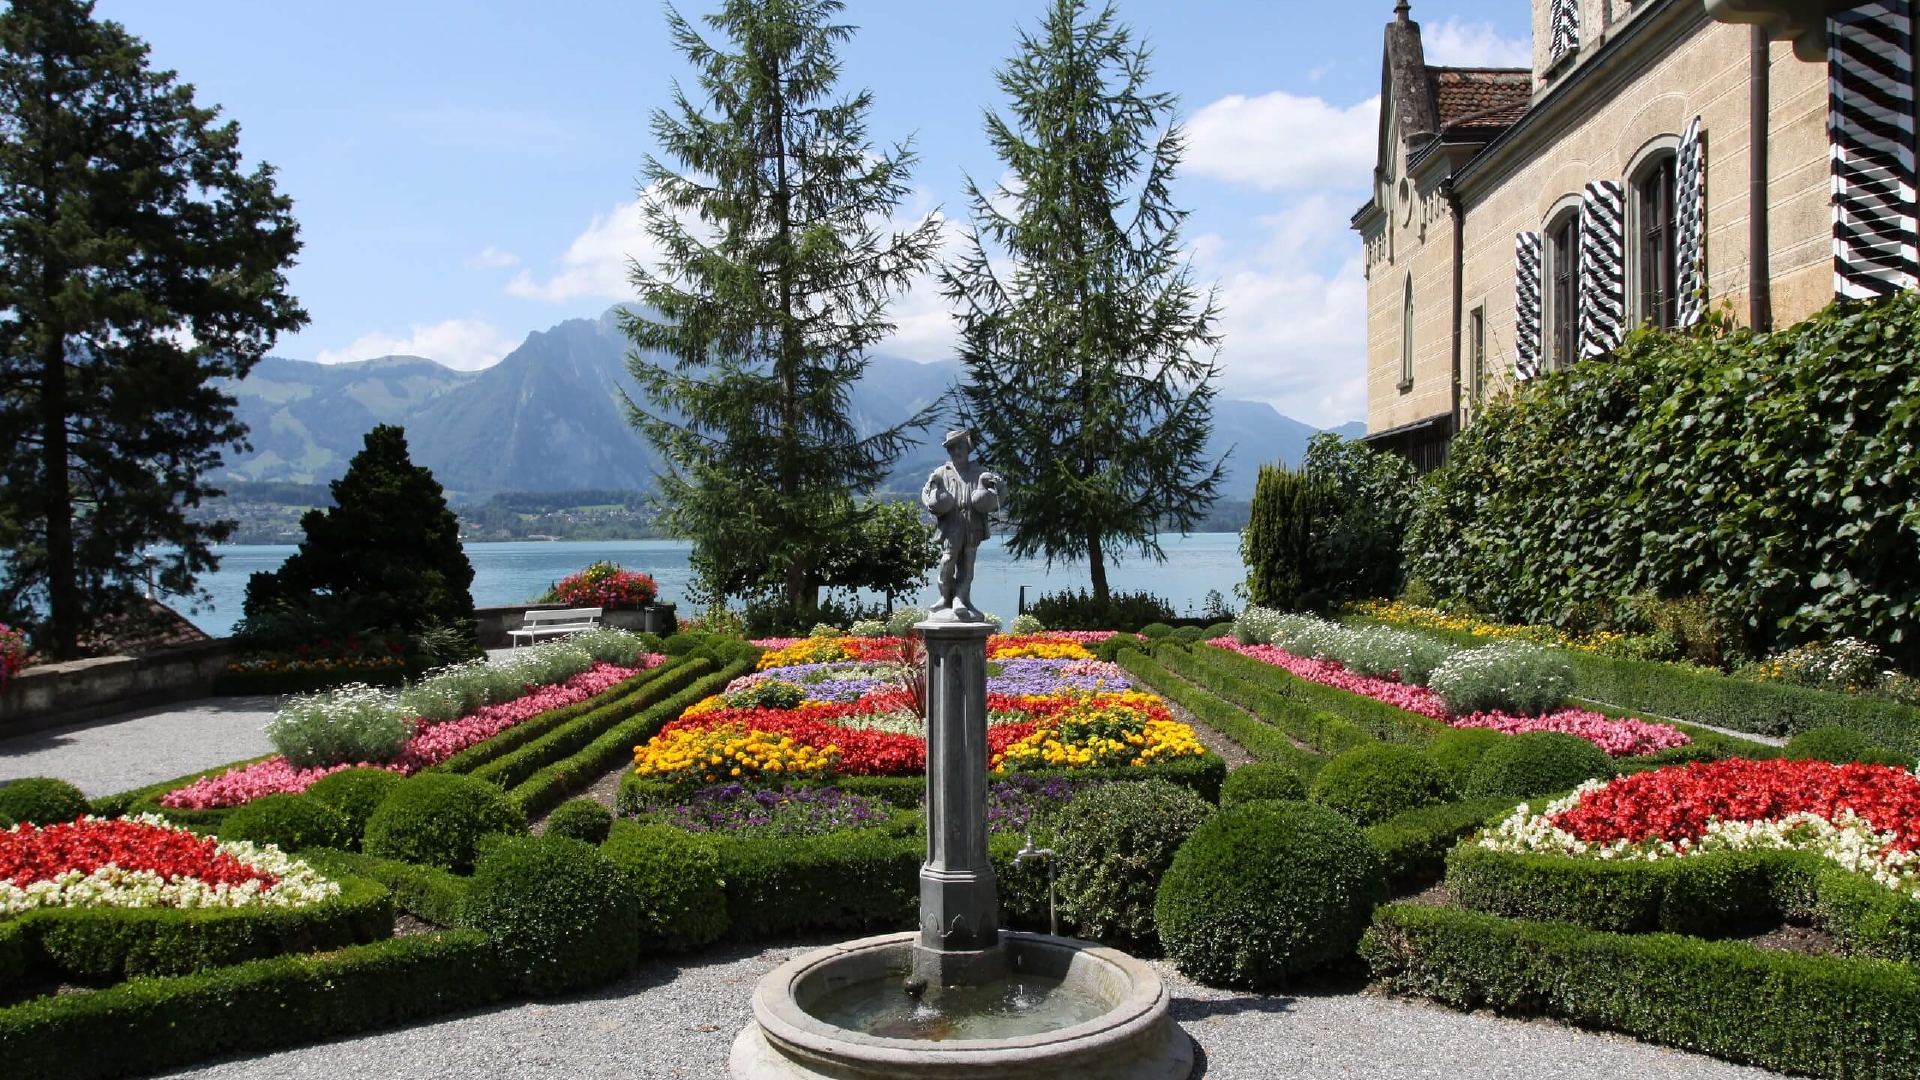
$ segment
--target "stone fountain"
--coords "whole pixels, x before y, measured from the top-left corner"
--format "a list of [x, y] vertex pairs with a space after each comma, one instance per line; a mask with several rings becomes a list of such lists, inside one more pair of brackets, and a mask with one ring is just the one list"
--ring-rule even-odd
[[930, 476], [921, 498], [939, 522], [943, 551], [940, 569], [941, 602], [916, 629], [924, 640], [927, 666], [927, 857], [920, 872], [920, 929], [846, 942], [796, 957], [762, 979], [753, 997], [754, 1018], [733, 1045], [730, 1071], [735, 1080], [1047, 1077], [1051, 1080], [1186, 1080], [1193, 1066], [1192, 1044], [1169, 1016], [1170, 994], [1153, 968], [1117, 950], [1062, 937], [1000, 930], [996, 884], [987, 844], [986, 643], [992, 629], [969, 601], [974, 553], [1005, 493], [1004, 481], [970, 460], [970, 438], [956, 430], [944, 442], [953, 458]]

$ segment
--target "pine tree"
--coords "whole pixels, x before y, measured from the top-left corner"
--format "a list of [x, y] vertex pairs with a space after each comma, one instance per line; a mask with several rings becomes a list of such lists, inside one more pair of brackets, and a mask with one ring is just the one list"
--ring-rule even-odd
[[309, 511], [300, 519], [305, 538], [277, 571], [252, 575], [244, 602], [247, 626], [258, 637], [272, 637], [264, 628], [291, 624], [315, 632], [421, 631], [436, 627], [454, 630], [470, 640], [476, 632], [470, 587], [475, 573], [460, 543], [458, 518], [448, 506], [442, 487], [427, 468], [411, 463], [403, 428], [382, 424], [371, 430], [343, 476], [330, 485], [334, 506]]
[[914, 155], [906, 144], [878, 151], [865, 134], [871, 95], [835, 96], [840, 71], [835, 49], [853, 30], [832, 21], [843, 7], [839, 0], [728, 0], [704, 21], [725, 42], [713, 45], [671, 7], [667, 18], [674, 41], [697, 69], [704, 107], [676, 87], [673, 106], [654, 113], [653, 128], [661, 148], [684, 172], [647, 157], [643, 201], [646, 229], [663, 251], [663, 266], [635, 268], [632, 279], [650, 313], [628, 313], [623, 326], [638, 348], [668, 357], [664, 364], [636, 351], [628, 364], [650, 408], [633, 407], [630, 416], [668, 464], [658, 488], [665, 526], [691, 542], [708, 598], [773, 594], [797, 614], [815, 609], [828, 554], [859, 532], [868, 509], [851, 497], [878, 485], [931, 413], [862, 437], [848, 415], [849, 392], [868, 367], [867, 349], [893, 329], [885, 317], [889, 295], [931, 264], [939, 236], [935, 217], [899, 232], [881, 226], [903, 199]]
[[1196, 287], [1178, 243], [1184, 212], [1172, 204], [1169, 187], [1184, 144], [1171, 95], [1147, 92], [1148, 57], [1109, 7], [1089, 18], [1084, 0], [1055, 0], [1037, 35], [1022, 34], [1018, 53], [997, 76], [1010, 101], [1008, 115], [988, 114], [986, 132], [1010, 179], [990, 195], [968, 182], [973, 217], [970, 250], [942, 274], [947, 296], [957, 305], [967, 377], [961, 391], [969, 423], [984, 436], [983, 459], [1010, 480], [1010, 551], [1016, 556], [1089, 561], [1095, 600], [1109, 599], [1106, 560], [1130, 550], [1164, 562], [1157, 530], [1194, 528], [1218, 494], [1222, 463], [1204, 460], [1217, 374], [1214, 294]]
[[201, 108], [172, 72], [149, 70], [146, 45], [113, 22], [96, 21], [82, 0], [14, 0], [0, 16], [0, 312], [0, 442], [9, 452], [0, 470], [0, 518], [12, 521], [8, 557], [0, 566], [0, 610], [39, 609], [45, 616], [36, 633], [41, 649], [58, 658], [77, 654], [81, 632], [131, 601], [149, 544], [158, 547], [158, 585], [169, 594], [195, 596], [196, 577], [216, 566], [210, 547], [230, 534], [231, 523], [190, 520], [188, 511], [219, 492], [207, 482], [226, 445], [244, 446], [245, 428], [234, 420], [234, 400], [213, 381], [243, 377], [278, 337], [308, 321], [286, 289], [285, 271], [300, 248], [289, 199], [277, 192], [268, 165], [243, 173], [236, 125], [217, 123], [218, 108]]

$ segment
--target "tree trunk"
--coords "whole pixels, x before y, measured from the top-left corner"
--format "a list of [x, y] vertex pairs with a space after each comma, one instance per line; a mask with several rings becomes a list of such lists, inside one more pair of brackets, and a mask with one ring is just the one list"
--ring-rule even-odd
[[1097, 531], [1090, 530], [1087, 536], [1088, 556], [1094, 599], [1097, 604], [1103, 607], [1108, 603], [1110, 594], [1101, 539]]
[[47, 651], [58, 660], [77, 657], [82, 615], [81, 600], [76, 575], [68, 451], [65, 335], [51, 332], [42, 349], [41, 410], [42, 460], [41, 511], [45, 517], [46, 570], [50, 620]]

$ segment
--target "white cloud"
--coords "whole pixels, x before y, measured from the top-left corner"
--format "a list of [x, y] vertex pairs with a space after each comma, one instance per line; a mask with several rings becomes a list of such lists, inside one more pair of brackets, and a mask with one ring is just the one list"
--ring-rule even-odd
[[1530, 67], [1532, 62], [1532, 44], [1530, 36], [1518, 39], [1508, 39], [1499, 35], [1492, 23], [1463, 23], [1456, 17], [1449, 17], [1446, 21], [1422, 32], [1423, 49], [1428, 63], [1444, 66], [1485, 67]]
[[322, 350], [314, 359], [321, 363], [340, 363], [391, 355], [422, 356], [458, 370], [476, 370], [492, 366], [518, 344], [485, 321], [453, 319], [433, 324], [412, 324], [406, 337], [376, 331], [364, 335], [339, 350]]
[[643, 226], [641, 206], [642, 197], [616, 205], [609, 213], [596, 215], [585, 230], [575, 238], [558, 260], [560, 269], [544, 281], [536, 280], [530, 271], [523, 270], [505, 288], [510, 295], [524, 299], [559, 302], [582, 299], [632, 300], [635, 294], [628, 280], [630, 262], [636, 258], [649, 261], [657, 249]]
[[1267, 190], [1364, 186], [1376, 159], [1378, 96], [1343, 108], [1316, 97], [1304, 97], [1277, 91], [1256, 97], [1229, 95], [1202, 108], [1185, 124], [1189, 142], [1185, 164], [1192, 173]]
[[516, 254], [489, 245], [469, 262], [472, 267], [478, 269], [502, 268], [518, 264], [520, 260]]
[[[1358, 245], [1347, 229], [1347, 212], [1339, 198], [1323, 193], [1309, 196], [1259, 221], [1265, 235], [1249, 249], [1216, 236], [1198, 236], [1192, 246], [1197, 278], [1218, 281], [1221, 309], [1223, 391], [1230, 397], [1267, 401], [1286, 415], [1322, 427], [1364, 416], [1366, 287]], [[1344, 249], [1353, 253], [1331, 269], [1324, 253]]]

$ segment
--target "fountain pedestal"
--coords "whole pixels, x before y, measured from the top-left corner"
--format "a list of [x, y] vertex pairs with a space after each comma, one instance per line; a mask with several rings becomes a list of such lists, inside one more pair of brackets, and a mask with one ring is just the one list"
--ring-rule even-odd
[[916, 625], [924, 640], [927, 669], [927, 855], [919, 874], [920, 930], [912, 952], [912, 974], [934, 988], [979, 983], [1006, 975], [1006, 953], [1000, 946], [996, 881], [988, 852], [986, 797], [988, 761], [986, 702], [986, 643], [993, 629], [985, 622], [929, 621]]

